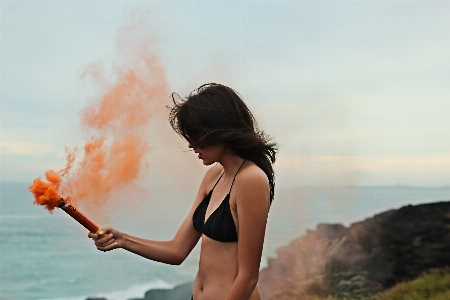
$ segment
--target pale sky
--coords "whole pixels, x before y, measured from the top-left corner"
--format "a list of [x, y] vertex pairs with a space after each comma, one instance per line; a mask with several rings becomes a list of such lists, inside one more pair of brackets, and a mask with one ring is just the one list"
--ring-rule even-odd
[[[86, 137], [80, 126], [80, 111], [94, 97], [92, 84], [80, 76], [92, 61], [107, 67], [123, 62], [116, 48], [118, 31], [142, 16], [144, 27], [163, 63], [171, 91], [177, 91], [182, 97], [205, 82], [219, 82], [230, 86], [241, 94], [257, 118], [261, 127], [277, 141], [280, 149], [276, 167], [278, 187], [302, 185], [390, 185], [435, 186], [450, 185], [450, 1], [318, 1], [305, 1], [1, 1], [0, 147], [0, 181], [30, 181], [51, 168], [58, 169], [64, 167], [64, 146], [82, 146]], [[174, 171], [180, 162], [170, 158], [185, 148], [182, 140], [172, 145], [153, 145], [154, 154], [148, 160], [166, 161]], [[195, 160], [194, 156], [184, 152], [185, 160]]]

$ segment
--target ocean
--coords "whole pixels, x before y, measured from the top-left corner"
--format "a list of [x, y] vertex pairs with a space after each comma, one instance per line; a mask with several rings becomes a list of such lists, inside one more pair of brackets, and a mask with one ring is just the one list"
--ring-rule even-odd
[[[150, 261], [123, 250], [117, 250], [104, 253], [96, 250], [91, 240], [87, 238], [87, 231], [58, 208], [52, 215], [32, 203], [33, 199], [27, 189], [29, 182], [0, 182], [0, 300], [19, 300], [43, 299], [54, 300], [83, 300], [89, 297], [102, 297], [119, 300], [144, 296], [145, 291], [155, 288], [168, 288], [193, 280], [197, 269], [199, 253], [198, 245], [181, 266], [172, 266]], [[261, 267], [265, 266], [268, 257], [275, 257], [277, 247], [287, 244], [294, 238], [303, 235], [307, 228], [314, 229], [318, 223], [341, 223], [347, 226], [378, 213], [406, 205], [442, 201], [450, 201], [450, 187], [422, 188], [398, 186], [394, 187], [301, 187], [277, 190], [275, 200], [270, 211]], [[178, 210], [174, 215], [170, 215], [170, 209], [165, 209], [162, 217], [154, 221], [146, 220], [148, 227], [141, 229], [157, 237], [170, 237], [180, 221]], [[141, 223], [131, 215], [125, 215], [115, 219], [116, 224], [131, 230], [133, 224]], [[144, 207], [139, 215], [145, 215]], [[161, 221], [167, 220], [167, 226]]]

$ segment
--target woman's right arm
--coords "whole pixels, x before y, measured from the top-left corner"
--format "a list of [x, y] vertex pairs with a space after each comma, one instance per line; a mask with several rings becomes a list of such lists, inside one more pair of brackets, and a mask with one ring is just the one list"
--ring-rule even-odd
[[97, 234], [89, 233], [87, 236], [93, 239], [98, 250], [103, 251], [109, 251], [117, 248], [121, 248], [149, 259], [160, 262], [169, 264], [178, 265], [182, 263], [196, 245], [202, 235], [193, 228], [192, 217], [195, 210], [206, 194], [207, 189], [210, 185], [211, 180], [213, 180], [220, 171], [217, 167], [212, 167], [206, 174], [201, 184], [196, 198], [189, 212], [172, 240], [164, 241], [158, 241], [145, 239], [127, 234], [111, 227], [105, 227]]
[[[121, 248], [151, 260], [169, 264], [177, 265], [181, 264], [195, 246], [201, 234], [194, 230], [191, 224], [188, 224], [190, 213], [189, 213], [173, 239], [166, 241], [159, 241], [146, 239], [134, 236], [131, 235], [110, 227], [105, 227], [97, 234], [90, 233], [87, 235], [94, 240], [98, 250], [103, 251], [109, 251], [117, 248]], [[192, 218], [190, 218], [190, 222], [192, 223]]]

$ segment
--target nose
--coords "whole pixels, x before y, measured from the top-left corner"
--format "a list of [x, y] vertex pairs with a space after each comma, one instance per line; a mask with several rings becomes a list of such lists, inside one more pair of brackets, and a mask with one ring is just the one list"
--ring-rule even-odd
[[195, 149], [196, 147], [190, 143], [188, 143], [188, 147], [195, 152], [196, 152]]

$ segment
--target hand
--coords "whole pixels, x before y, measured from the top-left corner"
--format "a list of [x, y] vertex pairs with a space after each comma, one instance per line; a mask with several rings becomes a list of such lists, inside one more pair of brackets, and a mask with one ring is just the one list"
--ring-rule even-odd
[[116, 248], [120, 248], [120, 242], [121, 232], [113, 228], [109, 227], [105, 227], [100, 230], [97, 234], [94, 234], [90, 232], [88, 233], [88, 237], [94, 240], [97, 249], [104, 252], [112, 250]]

